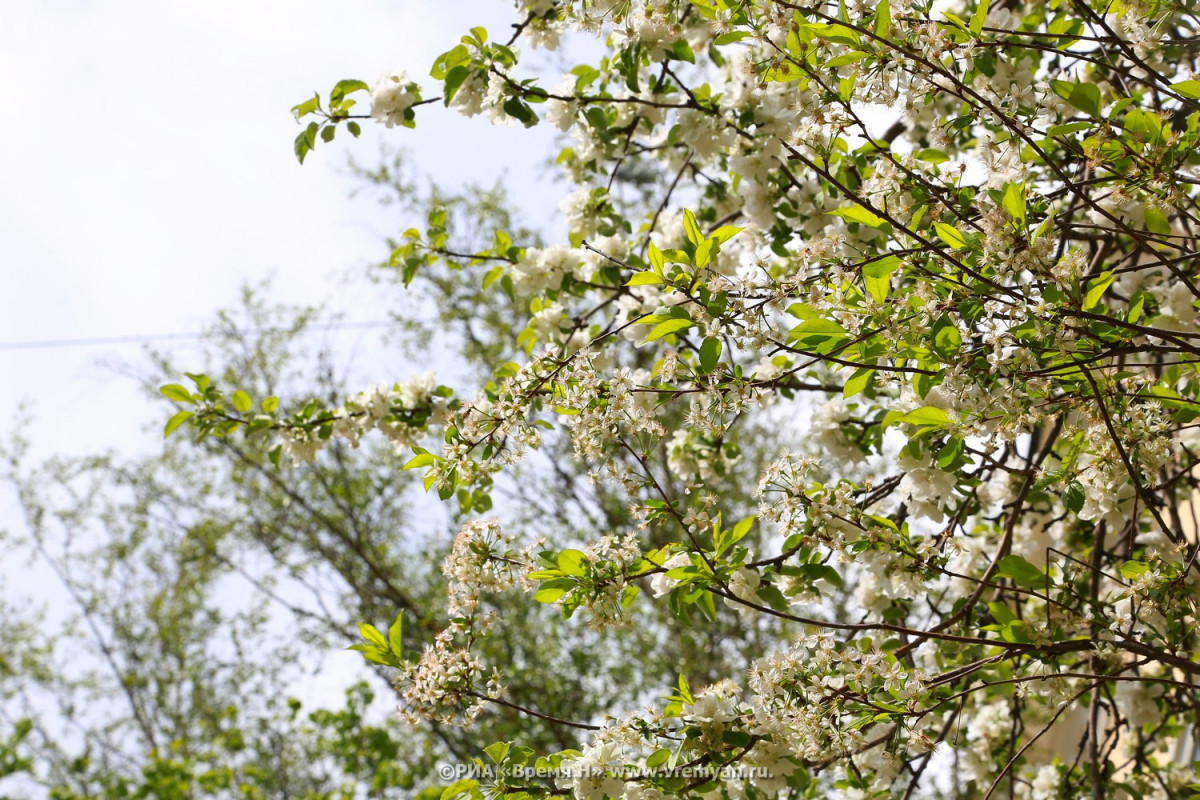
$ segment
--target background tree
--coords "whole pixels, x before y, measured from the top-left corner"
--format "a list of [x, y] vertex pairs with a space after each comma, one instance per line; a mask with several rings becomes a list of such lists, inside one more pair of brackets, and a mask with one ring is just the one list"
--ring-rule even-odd
[[[441, 567], [461, 515], [430, 509], [401, 468], [409, 458], [381, 440], [333, 444], [323, 460], [284, 474], [272, 465], [260, 439], [209, 437], [198, 443], [171, 437], [162, 455], [130, 460], [111, 455], [31, 464], [26, 443], [17, 436], [6, 448], [7, 478], [26, 512], [26, 531], [7, 540], [12, 551], [49, 570], [69, 611], [47, 610], [40, 619], [12, 604], [3, 711], [14, 738], [10, 767], [31, 796], [81, 797], [406, 797], [447, 784], [437, 766], [468, 759], [477, 750], [478, 732], [438, 723], [418, 730], [382, 724], [369, 708], [387, 683], [355, 683], [341, 708], [308, 708], [283, 692], [313, 685], [324, 656], [356, 640], [359, 619], [384, 623], [403, 613], [408, 644], [419, 647], [447, 624]], [[532, 724], [516, 709], [541, 704], [571, 718], [593, 718], [632, 689], [650, 696], [684, 664], [714, 677], [746, 663], [747, 653], [724, 652], [719, 643], [737, 626], [692, 631], [665, 613], [660, 621], [603, 641], [587, 630], [546, 637], [552, 612], [531, 613], [499, 595], [487, 602], [497, 615], [523, 614], [528, 623], [480, 645], [491, 661], [509, 665], [507, 708], [481, 722], [491, 738], [522, 738], [550, 750], [571, 746], [573, 730], [540, 719]], [[318, 310], [275, 306], [267, 286], [246, 289], [241, 307], [221, 314], [208, 330], [204, 370], [290, 408], [347, 394], [346, 381], [318, 337], [328, 322]], [[501, 294], [482, 307], [479, 288], [459, 270], [435, 263], [412, 286], [430, 315], [400, 317], [382, 353], [421, 354], [435, 336], [443, 352], [462, 353], [455, 365], [469, 378], [509, 349], [509, 332], [521, 309]], [[542, 535], [568, 538], [580, 522], [600, 529], [626, 523], [628, 509], [610, 493], [586, 491], [576, 474], [550, 458], [494, 488], [497, 502]], [[499, 188], [420, 191], [402, 156], [388, 153], [379, 167], [358, 174], [406, 219], [452, 219], [457, 233], [445, 245], [473, 252], [487, 244], [479, 232], [513, 227], [511, 206]], [[126, 365], [122, 369], [162, 403], [158, 387], [178, 370], [164, 354], [153, 353], [149, 365]], [[387, 287], [396, 271], [383, 264], [374, 276]], [[598, 663], [609, 664], [602, 680], [588, 675]]]
[[[501, 742], [485, 751], [500, 769], [450, 788], [445, 797], [490, 792], [508, 796], [831, 795], [1188, 796], [1196, 672], [1192, 425], [1196, 415], [1195, 145], [1200, 117], [1195, 10], [1189, 2], [1002, 4], [732, 2], [728, 0], [559, 2], [520, 2], [512, 34], [473, 29], [433, 64], [431, 87], [395, 72], [372, 86], [351, 80], [296, 107], [298, 157], [358, 124], [352, 94], [370, 91], [372, 117], [388, 126], [414, 126], [434, 102], [502, 124], [554, 124], [571, 136], [557, 160], [574, 189], [565, 197], [566, 243], [548, 245], [504, 231], [473, 252], [447, 246], [445, 216], [407, 232], [392, 258], [404, 283], [440, 262], [514, 302], [524, 323], [483, 384], [469, 393], [414, 391], [411, 383], [280, 413], [204, 380], [168, 389], [200, 434], [273, 439], [277, 461], [309, 462], [327, 441], [356, 440], [375, 428], [411, 450], [429, 488], [471, 514], [534, 452], [631, 506], [631, 516], [583, 535], [539, 543], [518, 514], [510, 525], [469, 518], [450, 553], [448, 594], [459, 613], [431, 647], [410, 649], [366, 630], [365, 656], [392, 665], [410, 713], [471, 723], [484, 708], [510, 708], [481, 648], [521, 617], [483, 613], [494, 588], [526, 589], [569, 619], [554, 634], [577, 630], [576, 613], [604, 632], [669, 611], [683, 624], [740, 627], [717, 646], [737, 652], [742, 636], [800, 634], [694, 693], [684, 675], [649, 713], [633, 687], [609, 713], [561, 723], [598, 728], [565, 752]], [[521, 55], [518, 44], [553, 50], [575, 36], [595, 36], [603, 55], [566, 73]], [[798, 432], [808, 417], [808, 453], [756, 435], [773, 425]], [[747, 473], [756, 475], [757, 519], [743, 518]], [[817, 591], [839, 583], [853, 588], [847, 602], [830, 602]], [[533, 764], [558, 776], [529, 780], [517, 769]]]

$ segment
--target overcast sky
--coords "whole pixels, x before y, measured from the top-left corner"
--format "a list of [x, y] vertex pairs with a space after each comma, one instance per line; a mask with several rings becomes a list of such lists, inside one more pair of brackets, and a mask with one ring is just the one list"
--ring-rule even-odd
[[38, 422], [32, 430], [38, 451], [81, 452], [150, 441], [137, 433], [148, 417], [158, 426], [163, 409], [147, 408], [128, 387], [92, 366], [100, 355], [137, 355], [137, 347], [4, 350], [6, 343], [193, 331], [234, 300], [242, 283], [276, 272], [279, 298], [309, 304], [331, 299], [355, 320], [372, 316], [362, 298], [338, 294], [336, 274], [380, 257], [384, 233], [397, 231], [398, 222], [368, 200], [349, 198], [355, 182], [344, 173], [349, 153], [370, 164], [382, 138], [412, 149], [422, 170], [447, 183], [499, 175], [505, 166], [519, 196], [537, 213], [554, 209], [526, 186], [548, 151], [549, 131], [492, 127], [480, 119], [466, 120], [439, 107], [424, 108], [417, 131], [367, 127], [364, 137], [319, 147], [302, 169], [291, 154], [291, 142], [299, 129], [287, 110], [315, 90], [326, 93], [336, 80], [352, 76], [372, 83], [386, 69], [403, 69], [426, 82], [431, 61], [475, 23], [497, 30], [511, 23], [510, 4], [484, 0], [424, 1], [316, 0], [5, 0], [0, 16], [0, 88], [7, 110], [0, 134], [0, 256], [5, 281], [0, 296], [0, 426], [6, 427], [20, 401], [29, 400]]
[[[370, 165], [384, 138], [411, 150], [421, 170], [445, 185], [509, 175], [512, 192], [539, 223], [555, 215], [553, 193], [536, 191], [536, 181], [551, 142], [551, 130], [493, 127], [434, 106], [423, 108], [417, 131], [366, 126], [363, 138], [320, 146], [301, 168], [290, 145], [299, 129], [288, 111], [292, 105], [348, 76], [374, 82], [385, 70], [404, 69], [429, 87], [428, 66], [474, 24], [495, 31], [511, 23], [511, 4], [489, 0], [325, 0], [4, 0], [0, 5], [0, 92], [6, 111], [0, 130], [0, 385], [0, 436], [8, 435], [19, 404], [28, 400], [35, 422], [28, 432], [37, 455], [93, 453], [106, 447], [129, 453], [159, 447], [167, 405], [148, 405], [132, 384], [95, 365], [99, 358], [138, 358], [137, 346], [5, 349], [11, 343], [196, 331], [220, 308], [234, 306], [241, 286], [275, 272], [275, 297], [294, 303], [329, 303], [355, 322], [381, 317], [367, 290], [349, 293], [339, 276], [384, 256], [383, 237], [400, 229], [401, 222], [367, 198], [349, 197], [356, 184], [345, 172], [349, 154]], [[0, 497], [0, 529], [19, 529], [22, 523], [11, 497]], [[355, 653], [328, 655], [343, 677], [362, 677]], [[3, 571], [36, 596], [41, 580], [11, 562]], [[309, 686], [310, 699], [334, 701], [341, 687], [324, 681]], [[178, 353], [177, 362], [186, 367], [188, 346], [163, 345]], [[341, 333], [348, 349], [362, 333]]]

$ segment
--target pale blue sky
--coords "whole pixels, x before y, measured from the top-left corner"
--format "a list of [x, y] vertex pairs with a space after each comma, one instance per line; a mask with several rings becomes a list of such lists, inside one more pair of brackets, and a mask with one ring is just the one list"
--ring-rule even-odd
[[[349, 153], [370, 165], [384, 137], [411, 150], [422, 171], [446, 185], [510, 175], [512, 191], [537, 222], [549, 222], [557, 212], [553, 193], [534, 188], [552, 140], [552, 129], [494, 128], [482, 119], [466, 120], [438, 106], [424, 107], [417, 131], [366, 126], [363, 138], [321, 145], [302, 168], [293, 157], [291, 142], [299, 129], [288, 109], [317, 89], [324, 93], [339, 79], [353, 77], [373, 82], [387, 69], [404, 69], [429, 86], [428, 65], [473, 24], [503, 29], [511, 20], [510, 4], [488, 0], [433, 2], [369, 0], [5, 0], [0, 6], [0, 94], [6, 107], [0, 137], [0, 343], [198, 331], [219, 308], [233, 306], [243, 284], [274, 273], [277, 297], [295, 303], [329, 302], [350, 320], [379, 319], [378, 290], [347, 290], [338, 275], [384, 256], [383, 235], [399, 231], [401, 222], [367, 198], [349, 198], [355, 182], [344, 173]], [[159, 448], [168, 404], [148, 405], [132, 383], [94, 365], [100, 357], [137, 359], [137, 346], [0, 351], [0, 436], [10, 432], [18, 404], [28, 399], [35, 421], [29, 432], [36, 456], [88, 454], [108, 447], [127, 453]], [[337, 701], [343, 683], [364, 674], [355, 653], [327, 653], [322, 670], [297, 691], [310, 702]], [[45, 601], [48, 582], [10, 558], [1, 574], [15, 591]], [[0, 530], [23, 526], [14, 500], [0, 492]], [[182, 368], [194, 347], [169, 344]], [[365, 335], [342, 333], [347, 350]], [[373, 380], [405, 377], [373, 373]], [[413, 363], [412, 373], [432, 366]]]
[[[422, 169], [445, 183], [495, 176], [506, 166], [519, 198], [543, 218], [556, 207], [549, 195], [524, 189], [548, 152], [551, 130], [490, 127], [483, 119], [465, 120], [439, 107], [424, 108], [417, 131], [367, 127], [364, 138], [320, 147], [301, 169], [294, 160], [290, 144], [298, 129], [287, 110], [317, 88], [324, 93], [339, 78], [357, 77], [372, 83], [386, 69], [404, 68], [415, 78], [424, 78], [433, 59], [475, 23], [499, 30], [512, 21], [509, 3], [467, 0], [446, 3], [369, 0], [225, 0], [214, 2], [167, 0], [7, 0], [0, 14], [0, 89], [7, 111], [0, 133], [0, 342], [194, 331], [219, 307], [231, 305], [242, 282], [276, 271], [281, 299], [317, 303], [336, 291], [335, 273], [380, 257], [384, 232], [395, 232], [398, 223], [368, 200], [347, 197], [354, 184], [344, 173], [348, 151], [370, 164], [381, 136], [412, 149]], [[129, 388], [91, 366], [99, 355], [137, 355], [134, 347], [0, 351], [0, 426], [5, 427], [21, 399], [32, 399], [38, 450], [84, 452], [99, 447], [154, 443], [138, 431], [162, 409], [148, 409]], [[345, 293], [334, 301], [356, 320], [379, 314]]]

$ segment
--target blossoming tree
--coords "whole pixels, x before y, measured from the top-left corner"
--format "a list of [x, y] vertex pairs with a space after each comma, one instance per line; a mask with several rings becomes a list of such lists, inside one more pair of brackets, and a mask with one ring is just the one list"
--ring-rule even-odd
[[[315, 401], [293, 409], [198, 376], [162, 390], [183, 406], [167, 425], [217, 436], [275, 437], [275, 465], [311, 460], [334, 437], [355, 443], [375, 429], [413, 456], [406, 466], [466, 518], [444, 567], [452, 617], [435, 642], [414, 653], [399, 630], [363, 627], [362, 655], [394, 670], [407, 719], [469, 724], [493, 707], [507, 707], [504, 664], [483, 662], [475, 646], [506, 624], [486, 598], [512, 592], [561, 608], [562, 626], [634, 626], [657, 605], [682, 626], [729, 624], [776, 642], [743, 672], [667, 686], [588, 719], [561, 718], [553, 707], [515, 709], [578, 734], [576, 749], [538, 753], [514, 740], [485, 747], [489, 767], [450, 785], [442, 796], [574, 794], [576, 798], [909, 796], [1182, 797], [1192, 793], [1199, 658], [1192, 432], [1197, 403], [1196, 156], [1200, 92], [1196, 8], [1185, 2], [843, 0], [813, 4], [773, 0], [520, 0], [511, 33], [473, 29], [433, 64], [430, 81], [388, 74], [375, 87], [349, 80], [293, 109], [305, 126], [294, 144], [300, 160], [342, 128], [357, 136], [361, 117], [410, 128], [432, 113], [486, 114], [495, 124], [556, 125], [564, 134], [565, 236], [545, 247], [496, 231], [491, 246], [463, 253], [449, 247], [446, 215], [435, 209], [397, 245], [391, 261], [405, 283], [447, 266], [524, 315], [489, 383], [456, 392], [426, 374], [371, 388], [332, 408]], [[623, 498], [633, 512], [628, 525], [548, 542], [507, 524], [490, 491], [550, 440], [571, 442], [565, 473]], [[537, 54], [594, 36], [602, 57], [557, 76]], [[370, 93], [369, 116], [354, 104]]]

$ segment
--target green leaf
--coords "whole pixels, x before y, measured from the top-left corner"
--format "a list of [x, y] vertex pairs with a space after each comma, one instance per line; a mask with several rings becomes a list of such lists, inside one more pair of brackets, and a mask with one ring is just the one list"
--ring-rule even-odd
[[456, 781], [445, 788], [441, 795], [440, 800], [452, 800], [460, 795], [472, 793], [479, 785], [478, 781], [464, 778]]
[[1194, 80], [1186, 80], [1171, 85], [1171, 88], [1183, 97], [1194, 100], [1200, 100], [1200, 81]]
[[180, 411], [170, 417], [165, 426], [164, 431], [164, 438], [168, 437], [183, 424], [193, 417], [193, 412], [189, 411]]
[[1121, 575], [1128, 580], [1133, 580], [1145, 573], [1150, 569], [1148, 564], [1140, 561], [1134, 561], [1130, 560], [1123, 563], [1119, 568]]
[[315, 112], [319, 107], [320, 102], [319, 95], [315, 94], [313, 97], [293, 107], [291, 110], [294, 116], [298, 120], [308, 114]]
[[868, 292], [876, 302], [883, 303], [889, 294], [891, 285], [890, 276], [900, 265], [900, 259], [895, 256], [888, 256], [876, 261], [866, 264], [862, 268], [865, 286]]
[[956, 356], [962, 344], [961, 335], [955, 324], [951, 321], [947, 315], [943, 314], [934, 324], [932, 334], [934, 352], [941, 356], [948, 359]]
[[936, 454], [936, 461], [938, 468], [946, 471], [950, 471], [955, 467], [955, 463], [963, 453], [965, 448], [965, 442], [959, 437], [955, 436], [950, 438]]
[[955, 227], [945, 223], [939, 222], [934, 222], [933, 226], [938, 237], [952, 249], [964, 249], [967, 245], [966, 240], [962, 233]]
[[1104, 272], [1096, 278], [1088, 282], [1082, 310], [1090, 310], [1097, 305], [1105, 292], [1113, 282], [1115, 278], [1113, 271], [1109, 270]]
[[997, 602], [989, 602], [988, 605], [989, 612], [994, 620], [1000, 625], [1007, 625], [1017, 619], [1016, 615], [1011, 610], [1007, 605]]
[[1028, 588], [1035, 588], [1044, 587], [1046, 582], [1046, 574], [1030, 563], [1024, 558], [1018, 555], [1009, 555], [997, 561], [997, 571], [999, 575], [1012, 580], [1019, 585]]
[[[935, 165], [949, 161], [949, 157], [944, 151], [934, 148], [924, 148], [914, 153], [914, 157], [918, 159]], [[911, 223], [915, 227], [916, 222]]]
[[951, 419], [943, 409], [932, 406], [925, 406], [904, 414], [899, 421], [903, 423], [926, 426], [942, 426], [950, 424]]
[[720, 245], [731, 239], [745, 228], [729, 225], [723, 225], [713, 231], [708, 238], [714, 240]]
[[644, 342], [651, 342], [663, 337], [683, 330], [693, 326], [695, 323], [690, 319], [673, 318], [657, 324], [651, 331], [649, 335], [645, 338]]
[[679, 696], [688, 704], [692, 704], [694, 700], [693, 696], [690, 691], [690, 687], [685, 675], [681, 672], [678, 677], [677, 687], [679, 692]]
[[388, 643], [391, 651], [397, 655], [400, 655], [402, 651], [402, 640], [403, 612], [399, 612], [393, 624], [388, 628]]
[[534, 127], [538, 122], [538, 118], [529, 105], [516, 96], [511, 96], [504, 102], [502, 107], [505, 113], [521, 122], [526, 127]]
[[1019, 229], [1024, 227], [1026, 218], [1026, 194], [1024, 184], [1019, 184], [1008, 182], [1006, 186], [1002, 201], [1002, 205]]
[[662, 284], [664, 283], [663, 277], [652, 271], [642, 271], [634, 274], [625, 285], [628, 286], [636, 286]]
[[841, 217], [850, 222], [854, 222], [867, 225], [876, 229], [887, 222], [882, 218], [860, 205], [852, 205], [830, 211], [830, 215]]
[[658, 275], [663, 275], [665, 264], [663, 254], [652, 242], [649, 242], [647, 248], [647, 255], [651, 266]]
[[789, 340], [811, 346], [823, 343], [829, 340], [841, 341], [847, 338], [847, 333], [841, 325], [831, 320], [818, 318], [806, 320], [791, 330], [789, 334]]
[[1082, 508], [1086, 499], [1083, 487], [1077, 481], [1071, 481], [1067, 486], [1063, 493], [1062, 497], [1064, 506], [1070, 511], [1077, 514]]
[[497, 742], [483, 749], [484, 754], [494, 763], [498, 765], [502, 764], [510, 749], [510, 743], [504, 742]]
[[1102, 103], [1100, 89], [1093, 83], [1078, 82], [1074, 84], [1066, 98], [1069, 103], [1078, 109], [1097, 119], [1102, 118]]
[[1050, 138], [1054, 138], [1089, 129], [1093, 127], [1093, 123], [1087, 122], [1076, 122], [1052, 126], [1047, 130], [1046, 136]]
[[1161, 235], [1169, 235], [1171, 232], [1170, 220], [1167, 216], [1158, 206], [1148, 203], [1144, 205], [1144, 217], [1147, 230], [1153, 233]]
[[294, 152], [300, 164], [303, 164], [308, 153], [312, 150], [315, 145], [316, 134], [319, 126], [317, 122], [311, 122], [308, 127], [297, 136], [294, 143]]
[[558, 578], [546, 582], [540, 586], [534, 594], [533, 598], [536, 602], [543, 603], [554, 603], [576, 587], [576, 583], [572, 580], [568, 578]]
[[245, 414], [252, 408], [253, 402], [249, 394], [241, 390], [236, 390], [233, 394], [231, 399], [234, 409], [241, 414]]
[[989, 0], [980, 0], [979, 4], [970, 21], [970, 31], [977, 36], [981, 34], [989, 9]]
[[705, 238], [702, 233], [692, 212], [688, 209], [684, 209], [684, 229], [687, 237], [692, 244], [698, 246]]
[[182, 386], [178, 384], [169, 384], [160, 387], [160, 393], [172, 401], [184, 403], [193, 403], [193, 398], [192, 393]]
[[889, 0], [880, 0], [876, 8], [874, 19], [874, 31], [875, 36], [882, 39], [886, 39], [890, 30], [890, 22], [891, 16]]
[[261, 402], [261, 407], [264, 413], [273, 414], [277, 411], [279, 403], [278, 397], [273, 396], [267, 396]]
[[580, 577], [586, 575], [586, 558], [582, 552], [576, 549], [565, 549], [557, 555], [557, 563], [560, 570], [565, 574]]
[[433, 453], [422, 451], [411, 458], [400, 470], [413, 469], [419, 469], [422, 467], [427, 467], [432, 464], [436, 464], [438, 459]]
[[849, 103], [854, 96], [854, 90], [859, 70], [855, 70], [852, 74], [845, 78], [840, 79], [838, 86], [838, 97], [844, 103]]
[[695, 55], [687, 41], [681, 38], [675, 41], [672, 45], [669, 52], [675, 59], [695, 64]]
[[430, 73], [431, 77], [440, 80], [444, 80], [450, 70], [469, 61], [470, 57], [470, 52], [463, 44], [459, 44], [450, 50], [440, 55], [435, 61]]
[[718, 362], [722, 351], [722, 344], [721, 340], [715, 337], [706, 337], [701, 345], [699, 355], [700, 366], [703, 373], [710, 373], [714, 369]]
[[725, 541], [725, 549], [735, 544], [747, 535], [751, 529], [756, 519], [756, 515], [752, 515], [743, 519], [736, 524], [729, 533]]
[[330, 92], [330, 99], [333, 104], [341, 101], [345, 95], [358, 91], [369, 91], [369, 85], [360, 80], [350, 79], [346, 79], [338, 82]]
[[1126, 320], [1131, 324], [1136, 324], [1140, 318], [1147, 295], [1143, 292], [1139, 292], [1135, 296], [1129, 307]]
[[848, 398], [856, 395], [866, 390], [872, 380], [875, 370], [868, 368], [858, 368], [845, 382], [843, 388], [843, 397]]
[[367, 623], [360, 623], [358, 627], [363, 640], [386, 650], [388, 646], [388, 643], [384, 636], [372, 625]]

